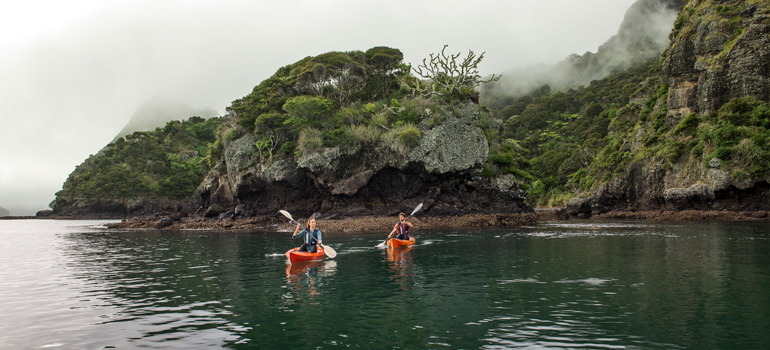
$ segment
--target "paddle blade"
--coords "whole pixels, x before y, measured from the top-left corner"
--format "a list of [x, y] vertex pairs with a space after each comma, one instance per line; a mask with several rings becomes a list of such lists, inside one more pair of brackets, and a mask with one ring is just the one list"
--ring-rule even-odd
[[325, 245], [323, 245], [324, 252], [327, 257], [331, 258], [335, 258], [337, 254], [337, 253], [334, 249], [329, 246]]
[[384, 241], [376, 246], [376, 248], [381, 248], [379, 249], [387, 248], [387, 242], [391, 239], [390, 237]]
[[279, 210], [279, 214], [280, 213], [290, 220], [294, 220], [291, 215], [290, 213], [285, 210]]
[[419, 204], [413, 211], [410, 215], [411, 216], [413, 215], [423, 207], [423, 203], [419, 203]]

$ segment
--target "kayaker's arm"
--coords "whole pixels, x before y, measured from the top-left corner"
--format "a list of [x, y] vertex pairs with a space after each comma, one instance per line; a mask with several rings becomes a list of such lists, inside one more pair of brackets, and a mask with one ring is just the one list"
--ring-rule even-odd
[[298, 224], [296, 228], [294, 233], [293, 233], [292, 237], [295, 237], [299, 231], [301, 227], [299, 224]]
[[388, 236], [389, 238], [396, 232], [398, 227], [398, 222], [394, 227], [392, 231], [390, 232]]

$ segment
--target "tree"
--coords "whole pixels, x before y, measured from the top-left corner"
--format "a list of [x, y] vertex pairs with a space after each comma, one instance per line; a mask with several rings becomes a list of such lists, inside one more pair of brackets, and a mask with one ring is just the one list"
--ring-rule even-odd
[[288, 116], [283, 123], [290, 127], [291, 131], [296, 135], [299, 131], [308, 126], [319, 128], [323, 125], [329, 117], [332, 110], [332, 102], [324, 98], [305, 96], [298, 96], [287, 100], [282, 109], [287, 112]]
[[382, 46], [372, 48], [366, 51], [366, 57], [368, 70], [367, 93], [374, 99], [382, 99], [387, 98], [391, 90], [397, 86], [397, 77], [407, 73], [412, 69], [407, 65], [402, 64], [403, 54], [400, 50]]
[[448, 45], [444, 45], [440, 53], [436, 54], [430, 54], [430, 60], [424, 58], [422, 64], [413, 69], [416, 74], [420, 77], [428, 80], [428, 86], [419, 85], [412, 88], [422, 96], [438, 95], [443, 96], [467, 97], [478, 100], [478, 93], [475, 89], [481, 84], [499, 80], [501, 76], [492, 75], [489, 79], [482, 79], [478, 71], [478, 65], [484, 57], [485, 52], [478, 56], [471, 50], [465, 58], [459, 61], [460, 53], [447, 55], [445, 52]]

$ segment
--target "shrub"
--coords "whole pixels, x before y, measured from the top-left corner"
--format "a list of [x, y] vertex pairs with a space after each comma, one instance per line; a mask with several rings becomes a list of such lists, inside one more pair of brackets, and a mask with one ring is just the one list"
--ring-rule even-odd
[[725, 160], [730, 159], [733, 153], [733, 147], [727, 146], [720, 146], [716, 148], [712, 154], [712, 158], [718, 158], [722, 160]]
[[503, 172], [505, 174], [512, 174], [519, 178], [525, 179], [528, 180], [533, 180], [534, 176], [529, 173], [514, 166], [510, 166], [510, 167], [505, 168]]
[[368, 103], [364, 105], [363, 110], [366, 113], [370, 114], [374, 114], [377, 110], [378, 109], [376, 105], [373, 103]]
[[412, 147], [418, 144], [421, 137], [421, 132], [412, 124], [406, 124], [397, 131], [396, 136], [400, 144], [408, 147]]
[[506, 152], [504, 153], [498, 153], [491, 155], [488, 159], [491, 163], [502, 166], [507, 165], [513, 164], [515, 160], [513, 154]]
[[697, 128], [699, 121], [698, 117], [695, 113], [691, 113], [681, 120], [673, 130], [674, 133], [679, 134], [687, 132], [688, 133], [693, 131]]
[[739, 164], [742, 164], [748, 167], [754, 166], [760, 161], [763, 151], [762, 149], [758, 147], [751, 139], [747, 138], [742, 140], [737, 146], [735, 146], [733, 157], [733, 161]]
[[323, 139], [321, 131], [317, 129], [313, 128], [305, 128], [300, 132], [298, 140], [298, 146], [299, 150], [305, 154], [319, 150], [323, 145]]
[[750, 168], [749, 167], [749, 172], [751, 175], [756, 177], [761, 176], [766, 172], [766, 167], [761, 165], [756, 165]]
[[412, 147], [418, 144], [421, 137], [421, 132], [412, 124], [407, 124], [393, 128], [382, 135], [381, 139], [391, 150], [402, 153], [405, 152]]
[[481, 172], [481, 176], [486, 177], [492, 177], [496, 176], [496, 172], [490, 168], [485, 165], [485, 167], [484, 165]]
[[283, 123], [290, 127], [292, 131], [297, 132], [303, 129], [307, 126], [318, 128], [329, 122], [328, 119], [332, 110], [332, 102], [325, 98], [305, 96], [299, 96], [287, 100], [282, 109], [287, 112], [288, 116]]
[[699, 142], [693, 146], [690, 152], [690, 155], [694, 158], [701, 158], [704, 152], [704, 146], [702, 142]]
[[763, 103], [750, 96], [744, 96], [746, 97], [735, 98], [722, 106], [718, 111], [718, 116], [719, 120], [737, 125], [748, 125], [751, 118], [750, 113], [756, 108], [762, 108]]
[[343, 127], [343, 129], [352, 143], [359, 144], [373, 144], [379, 140], [382, 133], [381, 129], [377, 126], [357, 125], [351, 125]]
[[229, 141], [235, 140], [241, 136], [241, 132], [237, 129], [232, 129], [227, 133], [226, 138], [226, 140]]

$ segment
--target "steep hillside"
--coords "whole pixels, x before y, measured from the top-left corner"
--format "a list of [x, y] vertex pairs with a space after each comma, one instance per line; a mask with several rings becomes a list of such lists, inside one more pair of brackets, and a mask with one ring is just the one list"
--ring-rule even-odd
[[[586, 170], [605, 146], [611, 141], [608, 137], [609, 125], [616, 120], [619, 112], [639, 90], [642, 83], [657, 73], [655, 61], [648, 61], [590, 84], [586, 88], [552, 92], [545, 87], [534, 91], [528, 95], [516, 98], [512, 103], [495, 114], [504, 120], [500, 137], [508, 143], [516, 145], [516, 152], [521, 160], [515, 164], [519, 171], [528, 173], [531, 186], [528, 196], [529, 204], [535, 206], [563, 206], [579, 189], [587, 174]], [[494, 161], [498, 158], [490, 157]]]
[[660, 74], [647, 81], [637, 99], [619, 111], [609, 127], [608, 144], [587, 169], [586, 176], [576, 180], [584, 191], [568, 204], [574, 214], [589, 215], [613, 210], [660, 209], [770, 210], [770, 109], [768, 105], [770, 80], [770, 5], [765, 1], [707, 1], [693, 0], [683, 9], [674, 26], [671, 45], [663, 56]]

